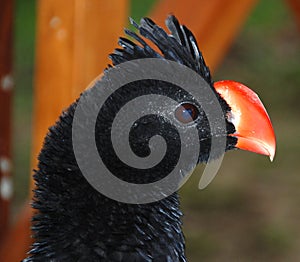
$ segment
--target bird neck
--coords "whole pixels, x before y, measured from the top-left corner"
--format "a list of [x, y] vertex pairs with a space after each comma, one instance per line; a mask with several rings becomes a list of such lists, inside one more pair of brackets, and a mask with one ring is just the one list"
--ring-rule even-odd
[[102, 222], [98, 223], [99, 232], [103, 232], [101, 239], [105, 242], [108, 248], [107, 252], [111, 253], [116, 246], [123, 250], [130, 252], [137, 250], [146, 257], [161, 257], [170, 256], [171, 261], [177, 261], [179, 255], [184, 257], [184, 239], [181, 227], [182, 224], [181, 219], [182, 214], [179, 208], [178, 194], [174, 194], [162, 200], [148, 204], [143, 204], [131, 205], [118, 202], [105, 198], [95, 215], [102, 218]]
[[[184, 238], [181, 227], [181, 218], [182, 214], [179, 208], [178, 194], [176, 193], [162, 200], [148, 204], [126, 204], [109, 199], [96, 191], [86, 182], [82, 181], [73, 185], [72, 192], [68, 190], [68, 185], [64, 189], [64, 193], [56, 197], [49, 192], [38, 199], [48, 198], [47, 202], [35, 202], [34, 207], [39, 209], [40, 213], [35, 216], [33, 228], [36, 240], [35, 251], [42, 257], [47, 254], [53, 254], [53, 258], [59, 257], [65, 260], [77, 258], [93, 258], [93, 261], [185, 261], [185, 249]], [[114, 260], [120, 256], [126, 260]], [[144, 258], [144, 260], [131, 260], [134, 258], [139, 259]]]
[[[59, 259], [59, 261], [142, 261], [160, 261], [185, 261], [184, 252], [184, 239], [181, 227], [181, 212], [179, 206], [178, 194], [175, 193], [159, 201], [147, 204], [127, 204], [115, 201], [101, 194], [90, 185], [82, 174], [78, 166], [74, 155], [72, 143], [72, 123], [74, 106], [70, 106], [67, 114], [62, 115], [59, 122], [51, 128], [45, 140], [44, 146], [40, 154], [38, 169], [34, 175], [36, 186], [33, 207], [38, 211], [33, 220], [33, 227], [35, 241], [34, 246], [30, 253], [35, 259]], [[37, 261], [33, 259], [27, 261]], [[120, 255], [123, 260], [119, 259]]]

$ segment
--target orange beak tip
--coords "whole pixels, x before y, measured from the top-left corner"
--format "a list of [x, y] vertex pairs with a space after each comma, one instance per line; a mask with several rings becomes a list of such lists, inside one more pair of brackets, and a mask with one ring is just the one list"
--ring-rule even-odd
[[249, 138], [242, 137], [236, 134], [234, 134], [232, 135], [238, 139], [238, 141], [236, 145], [237, 148], [240, 149], [253, 152], [259, 154], [265, 155], [269, 157], [270, 161], [273, 162], [275, 155], [276, 147], [276, 143], [274, 139], [272, 142], [273, 143], [268, 143], [268, 144], [264, 141], [254, 139], [253, 137]]

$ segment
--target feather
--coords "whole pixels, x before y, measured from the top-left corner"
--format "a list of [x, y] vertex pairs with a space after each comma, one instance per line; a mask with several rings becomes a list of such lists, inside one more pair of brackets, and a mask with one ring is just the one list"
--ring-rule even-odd
[[[167, 32], [157, 25], [149, 18], [142, 18], [139, 25], [130, 17], [130, 22], [138, 31], [140, 35], [128, 29], [125, 29], [125, 34], [135, 40], [139, 45], [126, 38], [123, 37], [119, 39], [119, 45], [124, 49], [123, 53], [117, 48], [113, 54], [109, 55], [114, 65], [127, 61], [135, 59], [148, 58], [163, 58], [178, 62], [189, 67], [198, 73], [211, 85], [212, 81], [210, 71], [205, 62], [202, 54], [198, 46], [196, 39], [190, 30], [182, 24], [181, 26], [175, 16], [171, 15], [166, 19], [166, 24], [171, 34], [167, 34]], [[151, 41], [160, 50], [161, 54], [157, 52], [147, 44], [143, 37]]]

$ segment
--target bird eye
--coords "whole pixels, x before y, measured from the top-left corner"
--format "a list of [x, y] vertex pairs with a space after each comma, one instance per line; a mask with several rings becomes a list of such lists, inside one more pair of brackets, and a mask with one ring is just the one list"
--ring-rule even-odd
[[175, 116], [179, 122], [186, 124], [194, 121], [198, 118], [199, 114], [199, 112], [196, 106], [192, 104], [188, 103], [182, 103], [175, 111]]

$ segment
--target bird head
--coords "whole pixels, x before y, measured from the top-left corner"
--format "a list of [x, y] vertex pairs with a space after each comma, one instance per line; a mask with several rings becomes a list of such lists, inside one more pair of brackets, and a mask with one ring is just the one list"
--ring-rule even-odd
[[[197, 129], [197, 138], [200, 143], [199, 151], [197, 155], [197, 163], [206, 162], [211, 159], [211, 151], [212, 139], [225, 141], [225, 146], [214, 158], [228, 150], [235, 149], [242, 149], [269, 156], [272, 161], [275, 154], [275, 135], [270, 119], [262, 103], [256, 93], [241, 83], [229, 80], [216, 82], [212, 80], [210, 71], [204, 60], [203, 56], [191, 31], [183, 25], [179, 24], [178, 20], [173, 16], [169, 16], [166, 22], [170, 35], [148, 18], [143, 18], [139, 25], [131, 19], [131, 24], [138, 30], [139, 34], [125, 28], [125, 32], [133, 41], [122, 36], [119, 40], [120, 47], [110, 57], [115, 67], [129, 61], [152, 58], [175, 62], [191, 70], [199, 75], [209, 87], [210, 91], [215, 97], [214, 103], [218, 104], [221, 110], [221, 117], [224, 122], [224, 127], [216, 131], [212, 131], [210, 122], [206, 111], [196, 98], [178, 85], [166, 81], [151, 79], [145, 79], [128, 83], [120, 88], [107, 99], [99, 113], [96, 128], [97, 134], [96, 138], [97, 146], [100, 156], [114, 174], [126, 181], [137, 183], [146, 183], [158, 181], [172, 171], [178, 162], [180, 157], [182, 145], [188, 150], [195, 142], [191, 139], [183, 145], [181, 139], [181, 132], [185, 133], [192, 129]], [[172, 98], [176, 103], [163, 102], [158, 110], [157, 114], [145, 114], [134, 122], [130, 129], [129, 136], [129, 143], [132, 151], [140, 158], [145, 158], [152, 154], [151, 139], [155, 136], [162, 136], [166, 145], [166, 149], [158, 164], [150, 168], [142, 170], [143, 177], [140, 173], [141, 169], [135, 168], [125, 164], [116, 155], [110, 138], [112, 126], [115, 117], [124, 105], [137, 97], [152, 94]], [[142, 105], [142, 109], [153, 107], [153, 101], [149, 101]], [[172, 115], [176, 123], [175, 127], [165, 116]], [[187, 153], [186, 160], [195, 159], [194, 155]], [[146, 42], [150, 40], [157, 48], [153, 48]], [[131, 110], [144, 110], [139, 108], [131, 108]], [[123, 126], [119, 127], [120, 133]]]

